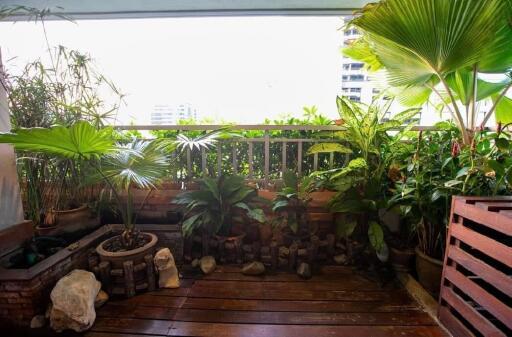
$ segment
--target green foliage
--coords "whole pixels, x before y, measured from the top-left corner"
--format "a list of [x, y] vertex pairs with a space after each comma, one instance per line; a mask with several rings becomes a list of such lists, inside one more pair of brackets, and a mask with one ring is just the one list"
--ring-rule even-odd
[[317, 187], [316, 181], [314, 177], [308, 176], [299, 179], [297, 173], [290, 170], [288, 170], [283, 173], [283, 178], [284, 186], [282, 190], [277, 193], [275, 198], [272, 203], [272, 210], [278, 213], [279, 217], [275, 220], [280, 223], [284, 223], [286, 227], [290, 229], [293, 234], [308, 234], [310, 230], [306, 215], [307, 206], [311, 199], [310, 195]]
[[175, 200], [176, 203], [183, 206], [186, 211], [183, 226], [183, 232], [185, 236], [189, 236], [196, 230], [200, 229], [210, 234], [214, 234], [230, 236], [232, 227], [236, 223], [242, 223], [245, 216], [246, 218], [262, 223], [266, 220], [263, 210], [258, 207], [258, 203], [262, 201], [257, 197], [257, 191], [253, 188], [245, 185], [243, 177], [234, 175], [232, 176], [222, 176], [218, 178], [211, 178], [205, 177], [200, 181], [201, 189], [197, 191], [186, 192], [179, 195]]
[[69, 127], [61, 126], [56, 126], [49, 128], [40, 128], [20, 129], [15, 133], [0, 133], [0, 143], [9, 143], [14, 145], [16, 150], [43, 153], [48, 155], [62, 157], [72, 159], [86, 159], [97, 158], [103, 155], [114, 151], [115, 149], [111, 128], [106, 128], [98, 130], [86, 121], [80, 121]]
[[[469, 145], [472, 134], [465, 129], [474, 129], [476, 125], [476, 102], [490, 98], [494, 92], [506, 93], [510, 86], [510, 81], [500, 84], [495, 84], [479, 79], [478, 73], [508, 73], [512, 67], [512, 28], [509, 23], [512, 16], [512, 3], [508, 1], [482, 0], [477, 2], [470, 0], [413, 0], [405, 2], [400, 0], [383, 0], [375, 4], [369, 4], [349, 23], [364, 32], [363, 37], [346, 50], [346, 54], [368, 63], [369, 69], [385, 69], [390, 85], [405, 88], [424, 88], [415, 91], [421, 96], [414, 100], [421, 104], [425, 102], [425, 94], [436, 95], [446, 109], [451, 112], [461, 131], [464, 143]], [[492, 108], [487, 112], [482, 124], [486, 122], [496, 108]], [[411, 91], [407, 91], [408, 100], [412, 102]], [[493, 103], [497, 106], [502, 102], [501, 98]], [[466, 111], [462, 113], [459, 104], [463, 105]], [[500, 115], [498, 120], [505, 116]]]

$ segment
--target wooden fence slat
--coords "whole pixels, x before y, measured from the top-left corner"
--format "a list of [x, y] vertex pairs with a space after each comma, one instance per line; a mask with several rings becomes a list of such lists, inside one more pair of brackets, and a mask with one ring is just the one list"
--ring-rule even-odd
[[204, 148], [201, 148], [201, 163], [203, 176], [206, 176], [207, 174], [207, 169], [206, 152]]
[[187, 170], [187, 177], [188, 179], [192, 179], [193, 174], [192, 171], [192, 166], [191, 153], [191, 149], [189, 148], [188, 147], [186, 152]]
[[472, 307], [466, 302], [450, 288], [444, 287], [442, 296], [444, 300], [472, 325], [475, 327], [486, 336], [507, 337], [502, 332], [480, 314], [476, 309]]
[[221, 177], [220, 176], [222, 175], [222, 153], [221, 146], [217, 146], [217, 176]]
[[473, 205], [467, 204], [462, 200], [455, 199], [453, 205], [454, 209], [453, 212], [464, 217], [465, 218], [483, 225], [493, 229], [509, 236], [512, 236], [512, 226], [508, 225], [510, 222], [509, 218], [504, 215], [497, 212], [482, 212], [480, 208]]
[[510, 297], [512, 297], [512, 281], [511, 277], [488, 265], [484, 262], [474, 257], [468, 253], [457, 247], [454, 246], [449, 248], [448, 257], [465, 268], [492, 285]]
[[313, 157], [313, 171], [317, 171], [318, 169], [318, 153], [315, 153]]
[[238, 172], [237, 153], [237, 146], [236, 148], [237, 143], [233, 143], [232, 146], [232, 159], [233, 173], [236, 175]]
[[451, 332], [452, 336], [463, 337], [476, 337], [472, 332], [457, 319], [452, 315], [448, 308], [444, 307], [440, 307], [439, 312], [440, 320], [447, 329]]
[[303, 152], [303, 145], [302, 141], [299, 141], [298, 144], [297, 164], [297, 171], [299, 176], [303, 175], [302, 174], [302, 170]]
[[455, 285], [463, 292], [484, 308], [486, 310], [505, 324], [508, 328], [512, 329], [512, 309], [496, 298], [487, 292], [478, 285], [450, 266], [446, 266], [444, 273], [445, 278]]
[[248, 175], [249, 179], [252, 179], [253, 177], [253, 147], [254, 143], [252, 141], [248, 141]]
[[282, 169], [281, 167], [282, 173], [282, 177], [284, 177], [284, 172], [286, 171], [287, 167], [287, 142], [282, 142]]
[[478, 250], [503, 263], [509, 267], [512, 267], [512, 248], [468, 228], [456, 223], [452, 223], [450, 231], [452, 236], [456, 238]]
[[268, 186], [269, 179], [270, 163], [270, 136], [268, 131], [265, 131], [264, 140], [265, 138], [264, 149], [264, 176], [265, 186]]

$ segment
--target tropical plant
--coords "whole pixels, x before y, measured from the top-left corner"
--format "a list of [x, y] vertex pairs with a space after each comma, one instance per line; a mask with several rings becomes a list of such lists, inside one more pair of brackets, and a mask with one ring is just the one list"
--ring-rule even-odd
[[216, 234], [224, 236], [229, 236], [235, 223], [243, 223], [245, 217], [261, 223], [265, 222], [265, 216], [263, 211], [258, 205], [263, 201], [258, 198], [256, 189], [245, 185], [243, 177], [234, 175], [232, 176], [221, 176], [217, 178], [212, 178], [206, 177], [200, 180], [200, 190], [195, 191], [185, 192], [177, 196], [174, 202], [184, 207], [185, 211], [183, 225], [183, 232], [185, 236], [189, 236], [196, 230], [200, 229], [204, 231], [209, 235]]
[[[363, 36], [345, 51], [346, 56], [365, 62], [370, 70], [384, 69], [390, 85], [403, 89], [404, 102], [421, 105], [434, 97], [450, 112], [461, 132], [463, 143], [468, 146], [471, 142], [478, 123], [483, 127], [494, 113], [497, 122], [508, 123], [512, 121], [511, 99], [505, 96], [512, 84], [510, 73], [512, 66], [512, 27], [510, 23], [512, 16], [512, 0], [483, 0], [479, 1], [465, 0], [383, 0], [378, 3], [369, 4], [348, 24], [356, 27], [363, 32]], [[492, 105], [481, 120], [477, 122], [477, 101], [492, 100]], [[503, 74], [504, 81], [496, 83], [484, 80], [482, 74]]]
[[444, 122], [436, 125], [437, 131], [428, 131], [420, 133], [414, 142], [416, 147], [409, 157], [402, 162], [400, 176], [392, 190], [394, 194], [389, 201], [390, 207], [399, 205], [402, 216], [408, 227], [417, 234], [420, 251], [432, 257], [442, 259], [452, 195], [466, 195], [489, 196], [500, 194], [510, 194], [512, 190], [511, 157], [510, 135], [500, 130], [496, 132], [482, 131], [476, 133], [471, 146], [463, 147], [459, 146], [460, 132], [456, 126], [450, 123]]
[[283, 179], [284, 185], [281, 191], [277, 192], [276, 196], [272, 203], [272, 210], [280, 215], [275, 219], [279, 223], [285, 223], [287, 228], [289, 228], [294, 235], [306, 235], [311, 234], [311, 229], [308, 222], [307, 213], [307, 207], [311, 199], [311, 193], [317, 188], [316, 179], [312, 176], [307, 176], [299, 178], [296, 171], [288, 170], [283, 173]]
[[[121, 100], [122, 96], [111, 82], [97, 72], [90, 57], [78, 52], [60, 47], [49, 51], [51, 64], [44, 64], [39, 60], [27, 64], [19, 75], [7, 77], [7, 90], [12, 128], [50, 127], [54, 125], [70, 125], [81, 120], [88, 120], [99, 128], [115, 116], [119, 105], [119, 100], [110, 106], [101, 99], [100, 92], [104, 94], [109, 91]], [[23, 157], [17, 159], [18, 174], [22, 182], [24, 203], [27, 216], [38, 226], [42, 221], [49, 226], [55, 218], [51, 216], [54, 210], [66, 210], [91, 201], [91, 192], [83, 183], [88, 173], [84, 171], [85, 166], [78, 160], [50, 157], [46, 155], [25, 152]]]
[[[166, 154], [169, 149], [182, 149], [186, 146], [194, 146], [195, 140], [191, 139], [179, 143], [171, 141], [142, 141], [134, 140], [127, 144], [115, 143], [116, 135], [111, 127], [98, 129], [86, 121], [80, 121], [68, 127], [60, 126], [45, 128], [20, 129], [13, 133], [0, 133], [0, 143], [8, 143], [13, 145], [17, 151], [27, 151], [72, 160], [78, 160], [87, 164], [95, 173], [110, 189], [120, 211], [126, 229], [121, 236], [121, 243], [128, 248], [133, 248], [137, 238], [132, 216], [133, 209], [130, 187], [153, 188], [155, 183], [162, 177], [168, 164], [168, 159]], [[209, 140], [205, 141], [206, 135], [201, 139], [201, 143], [211, 143], [212, 139], [218, 136], [218, 132], [208, 134]], [[120, 194], [121, 189], [127, 194], [126, 201]]]
[[[348, 213], [347, 218], [340, 217], [337, 232], [346, 237], [351, 236], [358, 224], [362, 232], [366, 233], [374, 249], [382, 256], [387, 255], [387, 247], [383, 241], [384, 233], [378, 222], [377, 211], [386, 198], [386, 173], [388, 168], [394, 161], [394, 157], [402, 152], [400, 141], [409, 127], [403, 126], [419, 113], [418, 109], [409, 109], [399, 113], [391, 118], [386, 117], [392, 101], [388, 101], [383, 104], [376, 100], [369, 106], [351, 101], [344, 97], [337, 97], [337, 104], [342, 124], [346, 129], [335, 134], [337, 142], [316, 144], [310, 148], [309, 154], [331, 152], [340, 152], [354, 157], [346, 166], [313, 174], [328, 176], [329, 184], [337, 193], [330, 203], [330, 210], [334, 213]], [[394, 136], [388, 133], [393, 130], [398, 131]], [[395, 151], [389, 150], [396, 147]]]

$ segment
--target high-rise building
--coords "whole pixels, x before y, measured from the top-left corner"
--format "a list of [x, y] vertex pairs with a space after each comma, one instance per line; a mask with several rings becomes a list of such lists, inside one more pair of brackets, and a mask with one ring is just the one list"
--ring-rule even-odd
[[197, 121], [198, 115], [197, 110], [191, 105], [187, 103], [175, 106], [167, 105], [155, 105], [151, 114], [151, 125], [171, 125], [178, 124], [180, 120], [187, 119], [196, 119]]
[[[372, 81], [362, 62], [356, 61], [345, 56], [342, 57], [342, 69], [341, 94], [354, 101], [368, 104], [372, 102], [373, 97], [380, 92]], [[356, 28], [348, 28], [343, 33], [343, 45], [347, 46], [361, 36], [359, 32]]]

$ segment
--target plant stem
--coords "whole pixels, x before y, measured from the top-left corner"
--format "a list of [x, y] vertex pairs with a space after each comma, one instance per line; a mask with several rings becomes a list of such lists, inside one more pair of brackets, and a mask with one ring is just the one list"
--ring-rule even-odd
[[485, 125], [496, 109], [498, 104], [501, 100], [506, 94], [512, 85], [512, 80], [504, 89], [498, 97], [494, 103], [492, 107], [486, 115], [485, 115], [480, 127], [484, 129]]
[[453, 106], [455, 112], [456, 120], [462, 133], [463, 139], [464, 144], [469, 145], [470, 141], [467, 131], [467, 130], [464, 124], [462, 116], [459, 109], [456, 101], [451, 90], [448, 85], [448, 84], [445, 79], [440, 75], [442, 74], [437, 73], [438, 76], [449, 96]]

